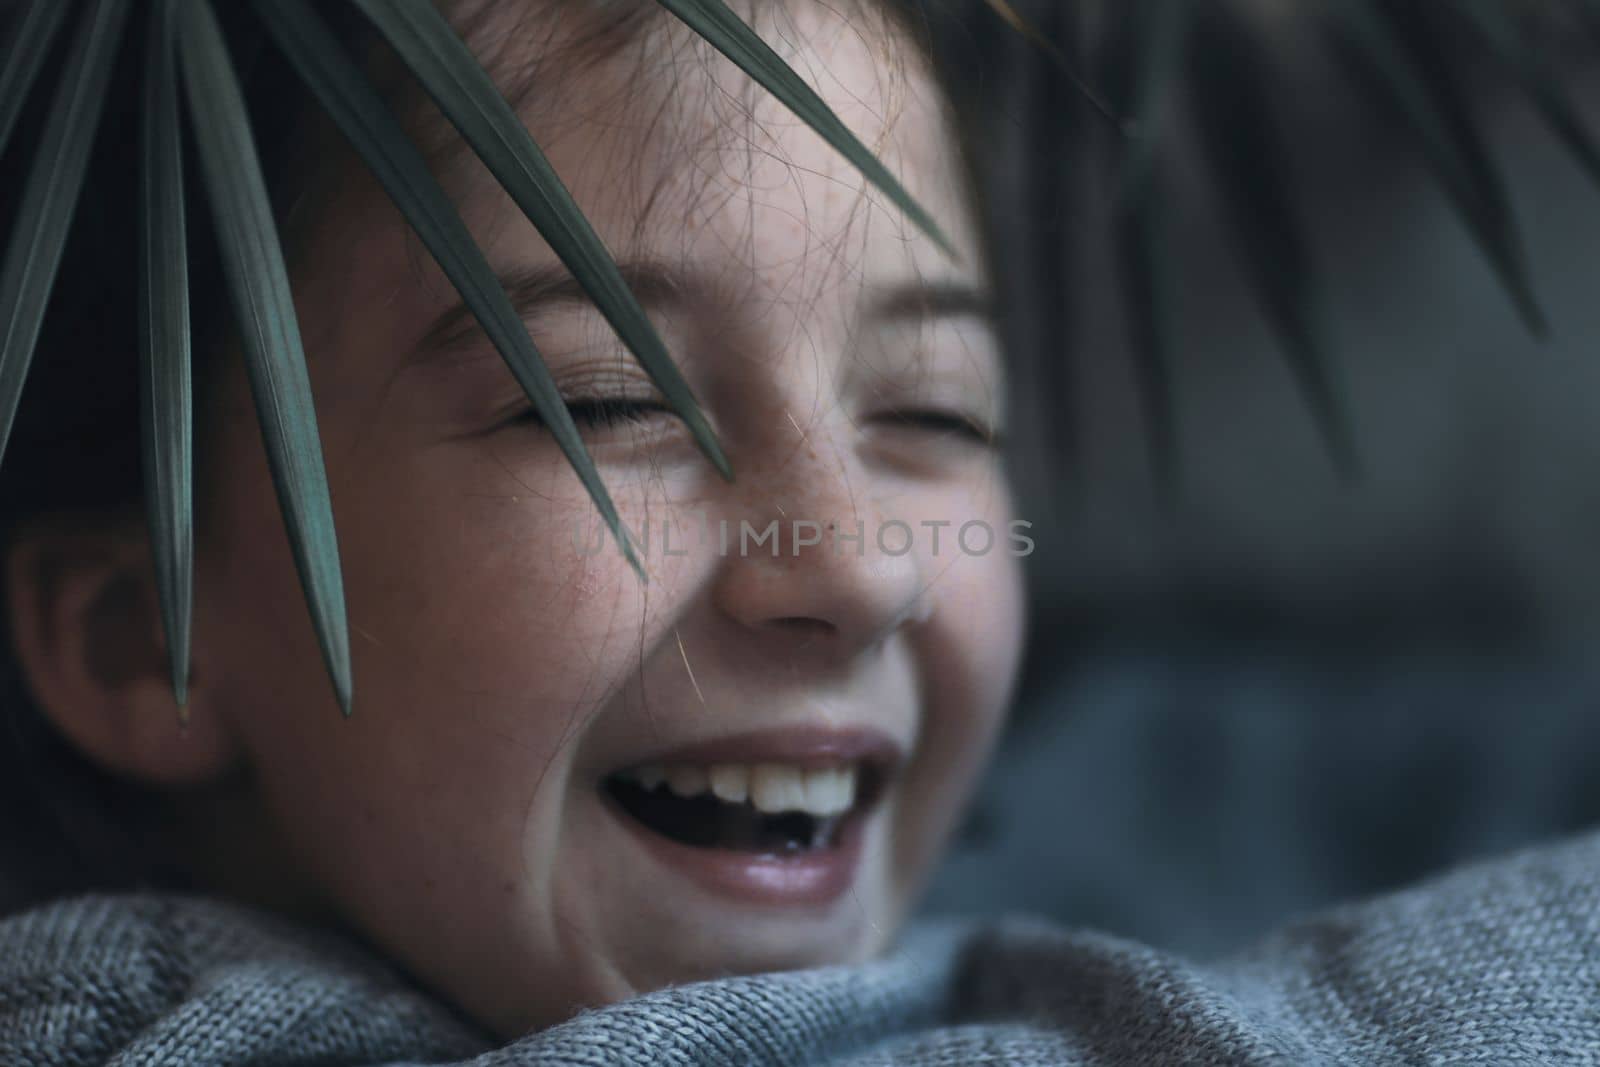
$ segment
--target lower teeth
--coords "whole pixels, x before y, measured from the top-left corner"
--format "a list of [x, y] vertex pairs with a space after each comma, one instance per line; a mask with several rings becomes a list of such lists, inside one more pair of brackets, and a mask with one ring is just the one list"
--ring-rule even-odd
[[682, 843], [697, 847], [768, 853], [777, 852], [792, 854], [833, 845], [840, 819], [836, 817], [823, 818], [799, 812], [764, 814], [747, 803], [731, 804], [709, 795], [685, 798], [664, 790], [647, 790], [636, 782], [613, 778], [605, 787], [626, 812], [653, 830]]

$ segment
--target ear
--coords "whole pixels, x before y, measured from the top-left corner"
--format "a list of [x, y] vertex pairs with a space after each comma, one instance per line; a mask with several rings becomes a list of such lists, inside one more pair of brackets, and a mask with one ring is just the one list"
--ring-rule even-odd
[[18, 660], [36, 704], [59, 731], [92, 761], [112, 772], [156, 786], [200, 785], [224, 776], [239, 755], [237, 741], [209, 703], [203, 663], [191, 661], [188, 722], [182, 724], [172, 685], [149, 542], [141, 523], [102, 519], [41, 521], [20, 530], [7, 547], [5, 563], [7, 614]]

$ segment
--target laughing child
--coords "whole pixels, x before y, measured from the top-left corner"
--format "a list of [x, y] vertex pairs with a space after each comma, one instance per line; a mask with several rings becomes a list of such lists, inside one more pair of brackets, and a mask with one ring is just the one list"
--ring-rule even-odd
[[[543, 356], [643, 557], [644, 583], [616, 550], [593, 551], [593, 503], [510, 371], [388, 198], [266, 44], [245, 83], [285, 242], [336, 517], [353, 643], [354, 715], [341, 717], [304, 603], [218, 271], [195, 269], [196, 479], [195, 623], [186, 726], [175, 717], [151, 551], [142, 516], [128, 264], [113, 257], [118, 174], [96, 164], [4, 470], [5, 590], [16, 691], [6, 712], [10, 916], [0, 922], [0, 1063], [164, 1064], [583, 1063], [1025, 1063], [1448, 1062], [1497, 1038], [1535, 1051], [1600, 1030], [1594, 1010], [1538, 1014], [1592, 978], [1599, 909], [1581, 909], [1582, 855], [1551, 853], [1312, 925], [1235, 964], [1203, 970], [1109, 939], [1017, 924], [901, 929], [992, 748], [1016, 675], [1023, 630], [1021, 565], [1002, 454], [1007, 392], [973, 183], [915, 17], [885, 0], [759, 0], [738, 10], [942, 223], [958, 254], [947, 256], [819, 137], [658, 5], [637, 0], [465, 0], [439, 4], [536, 137], [649, 311], [737, 473], [726, 482], [543, 240], [359, 18], [334, 17], [469, 222]], [[1502, 900], [1544, 885], [1544, 926], [1501, 938]], [[1559, 928], [1572, 966], [1531, 983], [1518, 967], [1549, 952]], [[115, 97], [105, 125], [138, 126]]]

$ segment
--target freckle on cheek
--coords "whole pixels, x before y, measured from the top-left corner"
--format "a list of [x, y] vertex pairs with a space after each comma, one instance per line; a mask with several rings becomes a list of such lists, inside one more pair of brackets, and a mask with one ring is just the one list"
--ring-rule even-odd
[[570, 577], [566, 584], [566, 589], [570, 598], [571, 606], [575, 608], [597, 595], [601, 582], [598, 565], [593, 557], [578, 557], [564, 565], [570, 568]]

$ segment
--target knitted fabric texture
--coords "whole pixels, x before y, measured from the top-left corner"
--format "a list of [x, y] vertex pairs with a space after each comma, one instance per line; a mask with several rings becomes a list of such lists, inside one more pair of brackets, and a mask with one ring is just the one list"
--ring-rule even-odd
[[1440, 1064], [1600, 1064], [1600, 835], [1454, 873], [1413, 890], [1295, 924], [1238, 957], [1202, 966], [1114, 938], [1021, 920], [917, 926], [896, 951], [873, 963], [687, 984], [592, 1011], [498, 1049], [460, 1017], [354, 946], [220, 903], [185, 897], [84, 896], [0, 921], [0, 1063], [3, 1067], [265, 1065], [276, 1067], [467, 1064], [477, 1067], [574, 1067], [835, 1064], [856, 1067], [966, 1067], [983, 1064], [1058, 1065]]

